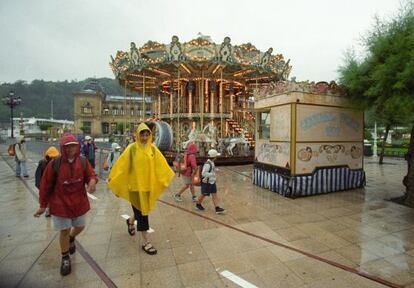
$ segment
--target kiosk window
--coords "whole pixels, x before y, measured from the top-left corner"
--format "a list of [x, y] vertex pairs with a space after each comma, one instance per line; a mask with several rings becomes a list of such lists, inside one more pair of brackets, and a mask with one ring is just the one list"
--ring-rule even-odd
[[258, 133], [259, 139], [270, 139], [270, 112], [259, 112], [258, 115], [258, 122], [259, 120], [258, 127]]

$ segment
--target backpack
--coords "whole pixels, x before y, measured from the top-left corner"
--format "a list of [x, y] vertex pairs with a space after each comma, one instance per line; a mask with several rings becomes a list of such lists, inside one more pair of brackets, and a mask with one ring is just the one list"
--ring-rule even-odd
[[48, 163], [47, 160], [43, 159], [39, 161], [37, 168], [35, 172], [35, 185], [39, 190], [40, 186], [41, 178], [46, 167]]
[[[202, 182], [205, 183], [207, 183], [207, 178], [202, 177], [202, 166], [197, 166], [197, 167], [194, 174], [192, 178], [192, 184], [195, 186], [200, 186]], [[210, 162], [206, 161], [205, 164], [206, 164], [207, 162], [210, 167], [209, 172], [210, 174], [212, 170], [212, 166]]]
[[[60, 168], [61, 159], [60, 155], [52, 160], [52, 180], [51, 193], [54, 192], [54, 191], [56, 184], [59, 168]], [[81, 156], [80, 157], [81, 163], [84, 175], [85, 176], [87, 172], [87, 160], [85, 157]]]
[[178, 174], [185, 172], [187, 169], [187, 157], [188, 157], [186, 153], [185, 154], [181, 153], [178, 153], [176, 156], [174, 162], [173, 160], [173, 165], [174, 171], [180, 173]]
[[14, 156], [16, 155], [15, 144], [10, 144], [8, 148], [8, 155], [10, 156]]

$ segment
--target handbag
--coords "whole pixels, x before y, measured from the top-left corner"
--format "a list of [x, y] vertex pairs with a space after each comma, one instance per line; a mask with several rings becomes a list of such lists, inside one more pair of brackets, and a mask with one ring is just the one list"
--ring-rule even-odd
[[103, 170], [107, 171], [109, 168], [107, 161], [107, 160], [108, 159], [104, 158], [102, 165]]
[[197, 167], [194, 174], [192, 176], [192, 185], [196, 186], [200, 186], [201, 184], [201, 168], [202, 167], [198, 166]]

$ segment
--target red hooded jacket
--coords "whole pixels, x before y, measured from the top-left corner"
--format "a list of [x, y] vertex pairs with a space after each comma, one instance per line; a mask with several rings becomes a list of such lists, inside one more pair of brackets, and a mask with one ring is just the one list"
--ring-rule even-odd
[[187, 159], [186, 161], [187, 165], [187, 169], [181, 174], [184, 176], [191, 176], [193, 171], [197, 168], [196, 157], [197, 150], [197, 146], [193, 143], [189, 143], [187, 147], [187, 152], [186, 150]]
[[57, 175], [55, 189], [51, 191], [53, 184], [53, 161], [49, 162], [41, 179], [39, 195], [40, 207], [45, 208], [49, 205], [50, 214], [56, 216], [72, 218], [80, 216], [86, 213], [90, 208], [90, 206], [86, 191], [85, 186], [93, 177], [97, 183], [97, 177], [94, 171], [88, 161], [86, 161], [86, 170], [85, 174], [80, 157], [80, 147], [78, 146], [74, 161], [69, 163], [64, 145], [70, 142], [78, 142], [72, 134], [65, 133], [61, 139], [60, 143], [61, 157], [59, 169]]

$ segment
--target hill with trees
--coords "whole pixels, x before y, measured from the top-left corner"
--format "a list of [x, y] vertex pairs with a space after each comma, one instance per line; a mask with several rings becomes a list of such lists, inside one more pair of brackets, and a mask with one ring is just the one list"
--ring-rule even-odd
[[[53, 118], [59, 119], [73, 120], [73, 93], [80, 91], [86, 84], [90, 82], [92, 77], [81, 81], [58, 81], [58, 82], [39, 80], [34, 80], [30, 83], [20, 80], [13, 83], [4, 83], [0, 85], [0, 97], [2, 98], [8, 95], [9, 91], [13, 90], [17, 96], [20, 96], [22, 100], [21, 104], [15, 108], [14, 113], [15, 117], [19, 116], [21, 111], [24, 117], [28, 117], [51, 118], [51, 103], [53, 100]], [[123, 95], [122, 88], [116, 80], [108, 78], [97, 78], [98, 83], [103, 87], [105, 93], [111, 95]], [[2, 104], [0, 107], [0, 122], [8, 122], [10, 115], [10, 108]]]

